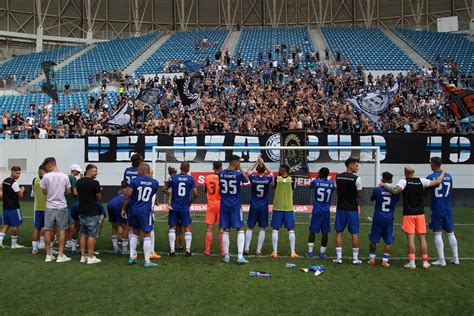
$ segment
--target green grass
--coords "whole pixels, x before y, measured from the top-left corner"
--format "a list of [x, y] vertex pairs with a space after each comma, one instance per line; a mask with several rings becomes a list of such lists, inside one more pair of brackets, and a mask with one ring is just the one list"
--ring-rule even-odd
[[[372, 268], [365, 263], [365, 257], [369, 254], [367, 238], [370, 227], [363, 218], [361, 228], [361, 255], [365, 264], [353, 267], [347, 259], [343, 265], [335, 265], [328, 259], [298, 259], [290, 262], [296, 262], [299, 268], [314, 264], [324, 264], [327, 270], [319, 277], [284, 267], [291, 259], [283, 258], [277, 259], [249, 257], [250, 263], [244, 266], [222, 264], [220, 257], [205, 257], [198, 254], [203, 250], [205, 226], [202, 215], [194, 215], [193, 234], [193, 250], [197, 255], [189, 259], [183, 256], [172, 258], [165, 256], [158, 261], [159, 267], [147, 270], [142, 267], [142, 258], [137, 266], [127, 266], [127, 258], [111, 254], [110, 226], [107, 222], [99, 239], [97, 248], [103, 250], [100, 257], [104, 262], [93, 266], [81, 265], [77, 256], [69, 264], [44, 263], [44, 252], [32, 257], [29, 249], [20, 250], [0, 249], [0, 280], [1, 288], [0, 315], [27, 314], [111, 314], [115, 313], [160, 314], [176, 314], [180, 313], [199, 314], [301, 314], [337, 314], [341, 313], [362, 314], [470, 314], [474, 313], [474, 225], [474, 209], [458, 209], [455, 213], [455, 222], [469, 225], [457, 225], [456, 230], [462, 260], [459, 266], [449, 265], [445, 268], [436, 267], [426, 270], [420, 268], [410, 271], [403, 269], [404, 260], [395, 258], [405, 257], [406, 250], [405, 239], [400, 230], [400, 226], [396, 226], [396, 241], [393, 246], [392, 265], [389, 269]], [[32, 225], [32, 203], [22, 203], [25, 222], [21, 228], [20, 244], [30, 245]], [[157, 250], [163, 253], [168, 251], [167, 227], [162, 214], [158, 216], [163, 219], [155, 224]], [[306, 252], [307, 224], [299, 224], [296, 229], [297, 251], [302, 255]], [[287, 233], [281, 230], [279, 251], [281, 255], [288, 255], [289, 250]], [[267, 271], [274, 276], [270, 279], [259, 279], [248, 276], [250, 270]], [[268, 254], [271, 250], [271, 233], [268, 229], [264, 251]], [[348, 257], [351, 253], [349, 237], [346, 233], [344, 255]], [[331, 256], [334, 252], [334, 235], [332, 232], [327, 250]], [[231, 252], [236, 253], [236, 235], [234, 231], [231, 235]], [[428, 237], [431, 256], [435, 256], [433, 237], [430, 233]], [[216, 231], [213, 249], [217, 254], [218, 246]], [[308, 223], [308, 217], [298, 217], [297, 222]], [[255, 232], [251, 248], [254, 252], [257, 237]], [[446, 255], [450, 257], [450, 251], [445, 238]], [[11, 240], [8, 236], [3, 244], [9, 245]], [[361, 217], [371, 215], [368, 210]]]

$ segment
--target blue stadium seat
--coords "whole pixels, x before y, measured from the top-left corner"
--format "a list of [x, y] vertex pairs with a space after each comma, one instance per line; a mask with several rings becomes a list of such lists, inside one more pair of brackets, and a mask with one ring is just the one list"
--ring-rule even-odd
[[[308, 29], [305, 27], [293, 27], [291, 28], [255, 28], [243, 29], [234, 52], [234, 59], [239, 52], [245, 63], [252, 61], [256, 62], [258, 59], [259, 52], [262, 52], [266, 58], [269, 50], [272, 50], [272, 58], [277, 60], [280, 64], [282, 61], [281, 54], [275, 54], [274, 46], [285, 44], [288, 51], [297, 47], [304, 53], [315, 51], [311, 39]], [[306, 38], [307, 43], [304, 42]]]
[[474, 43], [461, 35], [457, 34], [411, 30], [398, 28], [393, 30], [410, 46], [416, 51], [433, 64], [436, 64], [435, 58], [436, 52], [439, 52], [441, 58], [449, 57], [459, 64], [461, 69], [466, 72], [472, 73], [474, 69]]
[[[175, 33], [144, 62], [134, 73], [136, 76], [140, 76], [144, 74], [153, 74], [162, 72], [165, 61], [181, 60], [185, 61], [186, 60], [202, 59], [208, 57], [212, 60], [215, 54], [222, 46], [228, 34], [228, 30], [207, 30], [205, 31], [201, 31], [179, 32]], [[194, 49], [194, 45], [199, 38], [206, 39], [211, 43], [205, 53], [202, 49], [197, 55]], [[219, 44], [216, 46], [212, 45], [215, 41]]]
[[415, 63], [388, 38], [381, 30], [377, 29], [357, 27], [323, 27], [322, 30], [330, 49], [334, 56], [339, 51], [342, 57], [348, 59], [354, 69], [360, 62], [365, 70], [408, 70], [415, 66]]

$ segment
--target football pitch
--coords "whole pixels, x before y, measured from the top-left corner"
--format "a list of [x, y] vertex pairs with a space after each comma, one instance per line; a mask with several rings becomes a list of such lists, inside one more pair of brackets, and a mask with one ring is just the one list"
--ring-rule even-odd
[[[143, 258], [140, 252], [139, 265], [127, 266], [127, 256], [113, 255], [110, 237], [110, 224], [106, 221], [97, 245], [102, 263], [95, 265], [80, 264], [77, 254], [70, 263], [44, 263], [44, 250], [34, 257], [30, 248], [15, 250], [7, 248], [0, 251], [0, 280], [1, 288], [0, 315], [29, 314], [179, 314], [341, 314], [444, 314], [473, 315], [474, 308], [474, 208], [455, 209], [454, 215], [461, 262], [459, 266], [436, 267], [426, 270], [422, 269], [420, 260], [416, 270], [405, 270], [406, 244], [399, 223], [395, 226], [396, 235], [390, 268], [379, 267], [382, 244], [378, 248], [378, 265], [373, 268], [366, 264], [370, 223], [366, 218], [373, 213], [368, 209], [361, 212], [361, 257], [365, 262], [359, 266], [353, 266], [348, 258], [342, 265], [333, 264], [331, 259], [289, 259], [288, 235], [284, 229], [280, 231], [279, 259], [249, 256], [249, 264], [240, 267], [234, 262], [225, 265], [219, 256], [204, 257], [201, 253], [204, 247], [205, 227], [203, 214], [193, 214], [193, 258], [178, 254], [174, 259], [164, 255], [168, 250], [168, 231], [166, 213], [159, 213], [155, 224], [156, 250], [164, 256], [156, 262], [160, 265], [152, 269], [143, 269]], [[33, 223], [32, 203], [22, 202], [24, 219], [19, 240], [20, 245], [30, 246]], [[299, 215], [296, 219], [297, 252], [303, 256], [307, 250], [308, 216]], [[321, 263], [327, 270], [318, 277], [298, 269]], [[254, 270], [272, 273], [272, 278], [251, 278], [248, 273]], [[271, 231], [268, 227], [263, 252], [268, 255], [271, 251]], [[346, 258], [352, 255], [349, 236], [346, 232], [343, 253]], [[431, 258], [437, 257], [431, 232], [427, 236]], [[231, 253], [236, 255], [236, 232], [231, 232]], [[329, 239], [328, 255], [334, 256], [334, 232]], [[213, 253], [219, 253], [217, 229], [214, 233]], [[254, 253], [257, 240], [257, 231], [255, 228], [250, 253]], [[448, 241], [444, 237], [446, 258], [451, 256]], [[297, 269], [286, 268], [284, 264], [292, 262], [298, 265]], [[397, 209], [396, 224], [400, 222], [400, 210]], [[10, 246], [9, 234], [3, 244]], [[319, 251], [318, 235], [314, 250]]]

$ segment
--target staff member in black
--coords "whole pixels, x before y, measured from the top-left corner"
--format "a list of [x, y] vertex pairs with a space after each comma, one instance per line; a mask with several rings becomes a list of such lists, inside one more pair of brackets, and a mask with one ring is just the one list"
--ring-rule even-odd
[[76, 186], [78, 194], [79, 210], [80, 232], [81, 263], [94, 264], [102, 262], [94, 254], [95, 243], [99, 233], [100, 227], [100, 213], [97, 207], [97, 202], [101, 200], [102, 196], [101, 189], [99, 182], [95, 179], [98, 173], [97, 166], [90, 164], [86, 166], [84, 177], [77, 181]]
[[414, 177], [415, 171], [412, 165], [406, 165], [404, 169], [405, 179], [401, 179], [395, 186], [385, 183], [379, 184], [392, 194], [398, 194], [403, 191], [403, 214], [402, 229], [405, 233], [407, 237], [408, 251], [408, 263], [403, 266], [411, 270], [416, 268], [415, 260], [416, 258], [415, 235], [416, 234], [420, 243], [423, 264], [423, 268], [427, 269], [431, 266], [428, 260], [428, 248], [425, 237], [426, 233], [426, 224], [424, 208], [424, 188], [436, 187], [442, 182], [446, 172], [443, 170], [437, 179], [429, 181], [430, 179]]
[[5, 179], [2, 184], [3, 208], [3, 226], [0, 232], [0, 248], [4, 248], [3, 241], [9, 228], [12, 227], [11, 240], [11, 249], [19, 249], [24, 247], [17, 242], [19, 231], [19, 227], [23, 222], [22, 215], [21, 215], [19, 199], [23, 197], [25, 189], [24, 186], [20, 187], [17, 181], [21, 174], [21, 168], [18, 166], [12, 166], [10, 177]]
[[362, 195], [362, 185], [361, 178], [356, 174], [359, 170], [359, 161], [354, 158], [349, 158], [345, 161], [346, 171], [338, 174], [336, 177], [336, 181], [337, 203], [335, 225], [334, 225], [336, 233], [336, 259], [332, 260], [336, 263], [341, 264], [342, 260], [343, 231], [347, 225], [348, 230], [352, 237], [352, 243], [353, 257], [352, 264], [357, 265], [362, 263], [362, 261], [358, 259], [359, 251], [359, 205], [358, 200]]

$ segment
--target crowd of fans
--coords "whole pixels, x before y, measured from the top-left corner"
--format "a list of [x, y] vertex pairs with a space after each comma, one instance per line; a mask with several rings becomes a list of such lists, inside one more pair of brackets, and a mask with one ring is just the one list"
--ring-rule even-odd
[[[172, 135], [185, 135], [201, 133], [240, 133], [256, 135], [291, 129], [302, 129], [308, 132], [325, 133], [471, 133], [470, 123], [461, 122], [454, 117], [437, 82], [439, 74], [437, 67], [414, 70], [406, 74], [389, 74], [374, 76], [359, 64], [354, 70], [346, 59], [333, 62], [320, 59], [315, 52], [306, 54], [294, 49], [278, 62], [270, 56], [262, 56], [255, 61], [243, 61], [238, 54], [235, 60], [227, 57], [212, 63], [205, 59], [201, 61], [202, 81], [198, 84], [200, 95], [200, 108], [192, 111], [185, 111], [179, 99], [175, 78], [158, 77], [146, 79], [142, 77], [135, 78], [117, 71], [97, 73], [94, 79], [98, 82], [106, 80], [118, 82], [121, 88], [118, 104], [109, 104], [106, 89], [84, 101], [85, 106], [72, 105], [70, 110], [64, 113], [57, 111], [53, 126], [51, 120], [54, 105], [31, 105], [29, 113], [4, 113], [1, 118], [5, 137], [26, 138], [48, 138], [81, 137], [90, 134], [147, 134], [164, 133]], [[388, 109], [374, 121], [351, 105], [346, 99], [363, 93], [389, 91], [396, 82], [399, 86]], [[124, 103], [130, 101], [134, 106], [130, 125], [120, 127], [109, 125], [106, 120]], [[450, 64], [442, 70], [447, 81], [460, 87], [467, 87], [473, 83], [471, 75], [463, 75]], [[154, 107], [136, 100], [139, 89], [158, 88], [161, 92], [159, 104]]]

